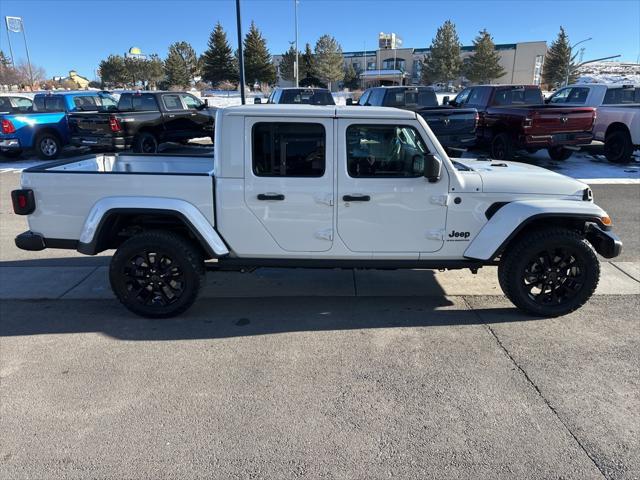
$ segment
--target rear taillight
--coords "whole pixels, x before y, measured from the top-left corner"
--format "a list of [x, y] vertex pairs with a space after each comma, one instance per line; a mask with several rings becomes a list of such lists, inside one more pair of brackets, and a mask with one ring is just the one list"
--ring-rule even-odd
[[533, 125], [533, 118], [527, 117], [523, 120], [523, 127], [526, 128], [531, 128]]
[[19, 190], [15, 190], [11, 192], [12, 203], [13, 207], [14, 213], [20, 215], [28, 215], [32, 213], [35, 209], [35, 199], [34, 195], [33, 190], [29, 189], [23, 189]]
[[1, 125], [2, 133], [5, 134], [10, 134], [15, 133], [16, 129], [11, 121], [6, 119], [2, 119]]
[[478, 112], [476, 110], [475, 117], [475, 128], [477, 129], [479, 127], [480, 123], [480, 116]]
[[592, 127], [594, 126], [597, 118], [597, 111], [595, 111], [593, 112], [592, 121]]
[[116, 117], [112, 116], [111, 116], [109, 120], [110, 128], [112, 132], [120, 132], [122, 129], [119, 121]]

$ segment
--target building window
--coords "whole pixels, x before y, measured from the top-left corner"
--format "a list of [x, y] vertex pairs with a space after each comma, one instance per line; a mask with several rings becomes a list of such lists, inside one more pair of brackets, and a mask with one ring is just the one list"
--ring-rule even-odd
[[360, 64], [357, 62], [353, 62], [352, 65], [355, 70], [358, 71], [360, 70]]
[[376, 62], [374, 61], [372, 62], [368, 62], [367, 65], [367, 70], [375, 70], [376, 68]]
[[275, 177], [279, 176], [294, 177], [323, 177], [325, 170], [325, 130], [322, 124], [308, 123], [262, 122], [254, 125], [252, 135], [253, 172], [256, 176], [265, 177]]
[[388, 70], [404, 70], [405, 66], [405, 60], [400, 58], [396, 59], [391, 58], [383, 61], [383, 69]]

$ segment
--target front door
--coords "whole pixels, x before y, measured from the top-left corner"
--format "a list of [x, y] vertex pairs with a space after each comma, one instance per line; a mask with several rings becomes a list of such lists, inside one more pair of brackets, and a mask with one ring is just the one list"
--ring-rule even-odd
[[429, 150], [420, 135], [421, 128], [419, 122], [408, 122], [402, 125], [356, 119], [340, 119], [338, 126], [338, 158], [347, 160], [338, 167], [337, 218], [337, 233], [349, 250], [356, 252], [371, 252], [376, 256], [387, 254], [394, 257], [418, 258], [420, 252], [435, 252], [443, 246], [442, 231], [445, 227], [447, 207], [444, 200], [448, 192], [448, 178], [443, 168], [443, 178], [435, 183], [429, 183], [423, 176], [424, 156]]
[[187, 136], [192, 124], [191, 117], [191, 112], [184, 107], [179, 93], [169, 93], [161, 95], [164, 109], [163, 118], [165, 129], [166, 140], [179, 140]]
[[289, 121], [276, 121], [275, 117], [256, 118], [245, 119], [245, 130], [250, 133], [245, 140], [245, 203], [282, 250], [292, 252], [318, 252], [330, 250], [333, 240], [333, 119], [329, 118]]

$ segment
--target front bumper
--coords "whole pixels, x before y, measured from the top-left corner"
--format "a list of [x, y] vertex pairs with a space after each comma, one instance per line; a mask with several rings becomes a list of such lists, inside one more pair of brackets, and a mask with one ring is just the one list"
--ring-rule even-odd
[[0, 140], [0, 150], [4, 151], [19, 150], [22, 148], [19, 139], [2, 139], [4, 140]]
[[587, 230], [586, 238], [592, 245], [597, 252], [602, 256], [609, 259], [619, 256], [622, 251], [622, 243], [619, 237], [612, 232], [603, 230], [601, 227], [595, 224], [589, 224]]

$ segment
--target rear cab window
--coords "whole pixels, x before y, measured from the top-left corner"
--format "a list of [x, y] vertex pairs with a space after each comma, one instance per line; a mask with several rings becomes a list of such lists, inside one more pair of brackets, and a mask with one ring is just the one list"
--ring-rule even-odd
[[543, 105], [543, 100], [541, 90], [538, 88], [513, 87], [511, 88], [498, 88], [494, 93], [492, 104], [496, 106], [523, 105]]
[[259, 122], [254, 125], [252, 131], [252, 167], [254, 175], [261, 177], [323, 177], [326, 166], [326, 134], [324, 125], [313, 123], [267, 122]]
[[416, 88], [389, 89], [386, 93], [384, 101], [384, 106], [397, 107], [433, 107], [438, 106], [437, 98], [433, 90], [426, 88], [414, 87]]

